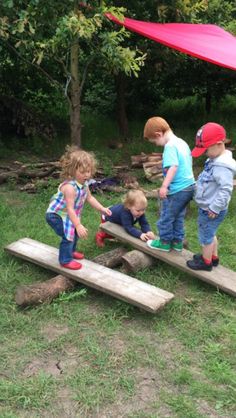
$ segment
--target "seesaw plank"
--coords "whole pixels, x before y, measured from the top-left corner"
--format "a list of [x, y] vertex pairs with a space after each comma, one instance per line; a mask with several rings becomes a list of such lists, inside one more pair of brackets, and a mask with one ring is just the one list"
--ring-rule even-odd
[[100, 265], [86, 259], [82, 260], [83, 267], [80, 270], [74, 271], [63, 268], [58, 262], [58, 250], [55, 248], [37, 241], [27, 238], [23, 238], [5, 247], [6, 252], [32, 262], [38, 265], [54, 271], [79, 282], [108, 294], [139, 307], [150, 312], [155, 313], [174, 298], [173, 294], [119, 272]]
[[191, 275], [216, 287], [231, 295], [236, 296], [236, 272], [233, 271], [220, 265], [212, 270], [211, 272], [203, 271], [195, 271], [187, 267], [186, 261], [193, 257], [193, 253], [187, 250], [184, 250], [180, 253], [173, 250], [170, 253], [152, 249], [139, 239], [135, 238], [130, 235], [119, 225], [107, 222], [100, 225], [100, 228], [104, 231], [121, 241], [131, 245], [135, 248], [175, 267]]

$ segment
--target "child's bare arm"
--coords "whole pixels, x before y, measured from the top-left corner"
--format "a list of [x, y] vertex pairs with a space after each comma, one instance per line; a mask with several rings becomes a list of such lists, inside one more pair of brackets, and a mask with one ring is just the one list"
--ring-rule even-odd
[[71, 221], [75, 227], [77, 233], [80, 238], [86, 238], [87, 236], [87, 230], [81, 223], [79, 218], [76, 214], [74, 207], [75, 195], [75, 191], [73, 186], [69, 184], [67, 184], [62, 187], [61, 191], [63, 192], [66, 204], [66, 207], [68, 215]]
[[148, 233], [143, 233], [140, 235], [140, 239], [143, 241], [154, 240], [155, 238], [155, 236], [153, 232], [151, 231], [146, 232]]
[[98, 211], [103, 213], [109, 216], [113, 213], [111, 211], [109, 208], [105, 208], [102, 204], [101, 205], [98, 201], [90, 192], [88, 192], [87, 201], [92, 207]]
[[168, 192], [168, 188], [176, 173], [178, 168], [178, 166], [174, 166], [176, 165], [172, 166], [168, 169], [168, 170], [165, 178], [162, 184], [162, 185], [159, 190], [159, 196], [161, 199], [165, 199], [167, 196]]

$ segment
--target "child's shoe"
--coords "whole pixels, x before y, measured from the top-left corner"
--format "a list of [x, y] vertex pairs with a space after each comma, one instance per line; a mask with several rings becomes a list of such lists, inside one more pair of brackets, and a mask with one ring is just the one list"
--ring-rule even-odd
[[72, 270], [77, 270], [81, 269], [82, 265], [82, 264], [72, 260], [73, 261], [68, 262], [70, 263], [61, 264], [62, 267]]
[[[217, 267], [219, 263], [219, 258], [215, 259], [212, 259], [212, 266]], [[202, 256], [199, 252], [198, 254], [194, 254], [193, 257], [194, 260], [196, 260], [202, 257]]]
[[170, 251], [171, 247], [170, 243], [166, 242], [164, 242], [159, 239], [160, 240], [149, 240], [146, 242], [149, 247], [153, 249], [156, 249], [161, 251], [168, 252]]
[[105, 233], [100, 231], [101, 232], [97, 232], [95, 236], [95, 240], [98, 247], [104, 247], [105, 243], [104, 242], [105, 237]]
[[212, 269], [212, 263], [208, 264], [206, 264], [202, 256], [201, 254], [199, 258], [193, 258], [192, 260], [188, 260], [186, 263], [189, 268], [193, 270], [200, 270], [211, 271]]
[[101, 231], [100, 231], [96, 233], [95, 237], [96, 243], [98, 247], [104, 247], [105, 243], [104, 240], [107, 239], [112, 239], [113, 237], [105, 232]]
[[173, 241], [171, 244], [171, 248], [176, 251], [179, 252], [181, 252], [183, 249], [183, 243], [182, 241], [178, 241], [178, 242]]
[[84, 254], [80, 252], [74, 251], [72, 255], [74, 259], [75, 259], [79, 260], [84, 259]]

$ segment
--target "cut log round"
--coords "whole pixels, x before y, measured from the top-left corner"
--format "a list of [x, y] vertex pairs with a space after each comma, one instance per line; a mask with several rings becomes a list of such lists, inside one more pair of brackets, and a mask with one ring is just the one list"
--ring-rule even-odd
[[133, 273], [139, 270], [153, 266], [156, 264], [156, 260], [152, 257], [140, 251], [136, 250], [133, 250], [128, 252], [122, 256], [123, 266], [124, 270], [128, 272], [132, 272]]
[[122, 257], [129, 251], [123, 247], [120, 247], [100, 255], [94, 258], [92, 261], [99, 264], [109, 268], [113, 268], [118, 266], [122, 264], [123, 260], [123, 258]]
[[61, 293], [65, 291], [71, 290], [78, 284], [73, 280], [65, 277], [61, 275], [58, 275], [53, 278], [44, 282], [38, 282], [31, 285], [23, 285], [18, 287], [16, 291], [15, 300], [17, 305], [24, 307], [32, 305], [35, 305], [47, 302], [51, 302], [51, 300], [57, 297]]

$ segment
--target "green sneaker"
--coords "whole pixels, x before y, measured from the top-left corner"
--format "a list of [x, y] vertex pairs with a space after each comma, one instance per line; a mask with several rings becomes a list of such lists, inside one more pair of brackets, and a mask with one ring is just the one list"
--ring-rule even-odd
[[160, 240], [149, 240], [148, 239], [147, 244], [150, 248], [155, 249], [162, 251], [169, 252], [171, 248], [171, 247], [170, 243], [164, 243]]
[[183, 249], [183, 242], [172, 242], [171, 244], [171, 248], [176, 251], [181, 252]]

